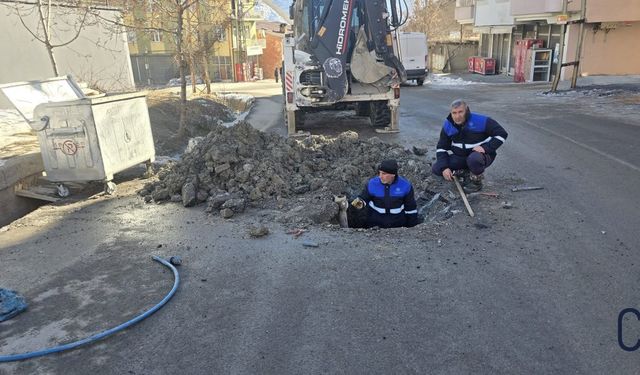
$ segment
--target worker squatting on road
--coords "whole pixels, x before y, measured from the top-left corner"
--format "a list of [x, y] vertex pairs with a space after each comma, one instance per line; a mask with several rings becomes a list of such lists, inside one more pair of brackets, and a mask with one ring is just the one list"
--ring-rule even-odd
[[436, 160], [432, 167], [432, 172], [438, 176], [442, 176], [448, 181], [452, 181], [454, 174], [464, 176], [464, 188], [466, 192], [479, 191], [482, 187], [483, 171], [492, 164], [496, 157], [496, 151], [505, 141], [508, 135], [504, 128], [496, 121], [487, 116], [471, 112], [466, 102], [458, 99], [452, 102], [450, 106], [450, 113], [444, 122], [437, 145]]
[[402, 226], [411, 227], [418, 224], [417, 207], [414, 195], [414, 190], [412, 184], [404, 178], [398, 175], [398, 163], [394, 160], [383, 160], [379, 167], [379, 176], [370, 179], [360, 195], [351, 202], [352, 206], [358, 209], [362, 209], [366, 204], [367, 208], [367, 216], [366, 227], [370, 228], [376, 226], [383, 228], [402, 227]]

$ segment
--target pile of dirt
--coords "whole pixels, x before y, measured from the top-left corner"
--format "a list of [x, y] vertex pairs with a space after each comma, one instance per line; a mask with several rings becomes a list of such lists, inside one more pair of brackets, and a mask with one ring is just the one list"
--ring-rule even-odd
[[[180, 96], [174, 93], [158, 92], [153, 92], [148, 95], [148, 105], [150, 120], [155, 141], [156, 153], [160, 155], [170, 155], [181, 152], [187, 144], [187, 138], [181, 140], [174, 138], [178, 131], [180, 114]], [[209, 133], [214, 126], [234, 121], [236, 116], [233, 110], [211, 97], [202, 96], [187, 101], [187, 132], [190, 137], [204, 136]]]
[[303, 216], [311, 222], [320, 223], [334, 220], [337, 213], [337, 206], [333, 201], [334, 195], [345, 195], [349, 198], [355, 197], [361, 190], [368, 179], [377, 174], [377, 167], [381, 160], [392, 158], [399, 162], [401, 175], [412, 181], [416, 192], [428, 191], [433, 181], [430, 177], [430, 165], [421, 157], [398, 145], [386, 143], [375, 137], [367, 140], [360, 140], [356, 132], [345, 132], [336, 137], [310, 136], [302, 139], [286, 138], [275, 134], [260, 132], [246, 122], [241, 122], [231, 128], [217, 126], [177, 162], [167, 166], [158, 173], [158, 180], [145, 186], [140, 193], [147, 202], [175, 201], [190, 206], [207, 202], [207, 211], [218, 213], [225, 217], [230, 217], [249, 206], [266, 208], [274, 206], [281, 210], [288, 209], [280, 218], [286, 222]]

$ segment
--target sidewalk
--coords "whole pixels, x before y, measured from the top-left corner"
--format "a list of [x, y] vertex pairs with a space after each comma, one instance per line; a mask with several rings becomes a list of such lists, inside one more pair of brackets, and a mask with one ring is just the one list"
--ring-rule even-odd
[[[640, 90], [640, 75], [627, 75], [625, 76], [596, 76], [578, 77], [576, 85], [578, 89], [590, 88], [602, 86], [614, 86], [622, 88], [630, 89], [635, 91]], [[547, 85], [551, 87], [552, 82], [535, 82], [517, 83], [513, 81], [513, 76], [501, 75], [484, 75], [464, 72], [462, 73], [454, 73], [430, 74], [430, 79], [433, 75], [439, 79], [461, 80], [467, 82], [490, 84], [510, 84], [527, 86], [528, 85]], [[559, 81], [558, 90], [570, 90], [571, 80]]]

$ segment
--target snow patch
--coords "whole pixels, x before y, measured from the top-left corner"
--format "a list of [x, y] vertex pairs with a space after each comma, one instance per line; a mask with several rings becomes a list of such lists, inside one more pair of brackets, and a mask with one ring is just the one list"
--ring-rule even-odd
[[432, 85], [447, 86], [464, 86], [469, 85], [480, 84], [477, 82], [467, 81], [461, 78], [452, 78], [445, 74], [430, 74], [428, 78], [427, 83]]

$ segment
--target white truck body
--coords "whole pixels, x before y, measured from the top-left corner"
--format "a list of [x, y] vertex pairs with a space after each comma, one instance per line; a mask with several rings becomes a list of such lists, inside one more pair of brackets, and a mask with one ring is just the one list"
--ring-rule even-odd
[[419, 85], [423, 84], [428, 72], [427, 64], [428, 56], [427, 36], [423, 33], [417, 32], [398, 32], [397, 42], [398, 54], [407, 74], [407, 80], [414, 80]]

